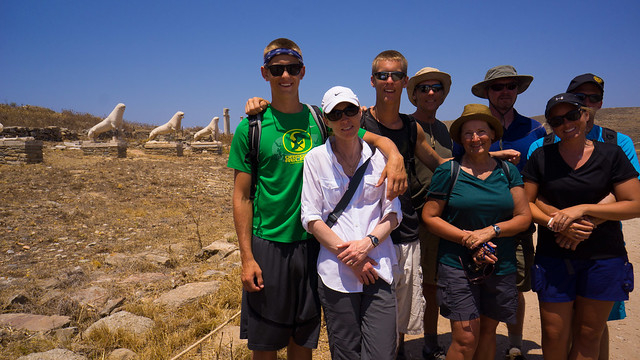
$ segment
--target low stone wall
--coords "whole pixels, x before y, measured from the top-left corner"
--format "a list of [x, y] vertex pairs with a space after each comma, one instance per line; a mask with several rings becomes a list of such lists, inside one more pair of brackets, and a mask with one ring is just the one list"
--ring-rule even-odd
[[39, 140], [36, 140], [32, 137], [23, 137], [21, 138], [5, 139], [0, 139], [0, 163], [5, 164], [30, 164], [43, 162], [43, 142]]
[[211, 142], [192, 142], [188, 144], [187, 149], [192, 151], [192, 153], [209, 153], [222, 154], [222, 143], [218, 141]]
[[14, 126], [10, 127], [5, 127], [0, 135], [5, 138], [14, 138], [31, 137], [37, 140], [43, 141], [58, 142], [74, 140], [78, 140], [79, 137], [77, 132], [64, 128], [53, 126], [42, 128], [33, 128], [27, 127]]
[[127, 143], [123, 141], [117, 142], [100, 143], [88, 141], [84, 141], [79, 148], [83, 151], [84, 155], [88, 155], [103, 156], [111, 157], [126, 158], [127, 150]]
[[155, 141], [151, 141], [144, 144], [144, 149], [145, 153], [150, 154], [158, 155], [179, 156], [183, 156], [183, 146], [182, 142], [173, 142]]

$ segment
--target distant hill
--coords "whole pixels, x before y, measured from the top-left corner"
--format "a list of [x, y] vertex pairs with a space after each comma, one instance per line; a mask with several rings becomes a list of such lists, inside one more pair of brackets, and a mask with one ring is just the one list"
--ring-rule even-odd
[[[634, 142], [636, 149], [640, 149], [640, 107], [623, 107], [619, 108], [604, 108], [598, 111], [596, 115], [595, 122], [598, 125], [610, 128], [630, 136]], [[549, 129], [545, 122], [544, 115], [539, 115], [537, 116], [533, 116], [534, 119], [543, 123], [549, 133]], [[448, 127], [453, 121], [445, 121]]]
[[[80, 133], [89, 129], [104, 119], [88, 113], [80, 113], [70, 110], [64, 110], [60, 113], [47, 108], [30, 105], [26, 105], [18, 106], [14, 104], [0, 104], [0, 121], [5, 127], [12, 126], [17, 126], [37, 128], [42, 128], [50, 126], [55, 126], [68, 129]], [[134, 129], [154, 129], [152, 125], [128, 122], [125, 118], [125, 130], [130, 131]]]

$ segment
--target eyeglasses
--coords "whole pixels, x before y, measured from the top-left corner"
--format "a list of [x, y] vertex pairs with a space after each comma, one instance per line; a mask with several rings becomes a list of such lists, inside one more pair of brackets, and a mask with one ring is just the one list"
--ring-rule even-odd
[[373, 76], [377, 79], [382, 81], [386, 81], [389, 77], [391, 77], [393, 81], [399, 81], [405, 78], [406, 74], [403, 72], [397, 71], [393, 71], [395, 72], [377, 72], [373, 73]]
[[360, 108], [355, 105], [351, 104], [341, 110], [335, 110], [335, 109], [330, 112], [325, 114], [327, 119], [330, 121], [337, 121], [342, 119], [343, 114], [349, 117], [355, 116], [359, 112]]
[[434, 93], [439, 92], [444, 90], [444, 88], [442, 84], [436, 84], [430, 85], [424, 84], [422, 85], [418, 85], [417, 84], [416, 89], [423, 93], [428, 93], [429, 91], [433, 91]]
[[502, 91], [505, 87], [509, 90], [511, 90], [511, 91], [516, 89], [518, 85], [516, 82], [512, 82], [512, 83], [503, 84], [505, 83], [493, 84], [488, 87], [493, 91], [497, 92]]
[[552, 128], [555, 128], [560, 126], [564, 123], [564, 119], [566, 119], [570, 121], [574, 121], [579, 120], [581, 116], [582, 110], [578, 109], [576, 109], [568, 112], [563, 115], [559, 116], [556, 116], [548, 119], [547, 122]]
[[602, 101], [603, 97], [601, 94], [592, 94], [577, 93], [573, 94], [575, 95], [583, 101], [584, 101], [587, 99], [592, 103], [597, 103], [601, 101]]
[[289, 75], [294, 76], [299, 75], [304, 65], [301, 63], [296, 63], [292, 64], [280, 65], [282, 64], [267, 65], [265, 66], [270, 72], [272, 76], [282, 76], [285, 70], [286, 70]]

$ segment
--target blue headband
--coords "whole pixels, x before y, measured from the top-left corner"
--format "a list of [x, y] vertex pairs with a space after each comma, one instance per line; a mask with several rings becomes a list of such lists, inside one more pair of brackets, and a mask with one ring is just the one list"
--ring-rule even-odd
[[302, 62], [302, 57], [297, 51], [290, 49], [282, 48], [278, 48], [268, 52], [268, 53], [264, 55], [264, 65], [266, 65], [271, 61], [273, 57], [284, 54], [293, 56], [300, 60], [301, 64]]

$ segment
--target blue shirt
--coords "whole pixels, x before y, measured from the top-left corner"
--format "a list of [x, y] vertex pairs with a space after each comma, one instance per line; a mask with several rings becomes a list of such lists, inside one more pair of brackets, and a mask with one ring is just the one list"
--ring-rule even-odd
[[[508, 128], [504, 129], [502, 139], [493, 143], [490, 148], [490, 152], [508, 149], [513, 149], [519, 151], [521, 155], [521, 160], [516, 166], [518, 171], [522, 171], [528, 158], [523, 156], [528, 152], [531, 145], [536, 140], [540, 139], [546, 135], [546, 131], [543, 125], [539, 122], [533, 119], [520, 115], [514, 108], [514, 119]], [[464, 148], [459, 144], [454, 141], [453, 150], [453, 156], [458, 157], [464, 153]]]
[[[617, 145], [622, 148], [623, 151], [637, 172], [640, 174], [640, 165], [632, 139], [628, 136], [619, 132], [617, 134]], [[594, 125], [591, 131], [586, 136], [587, 139], [595, 141], [604, 142], [602, 135], [602, 126]], [[531, 144], [527, 154], [527, 159], [530, 157], [534, 150], [542, 146], [544, 139], [540, 138]], [[560, 141], [560, 140], [556, 135], [553, 143]]]

